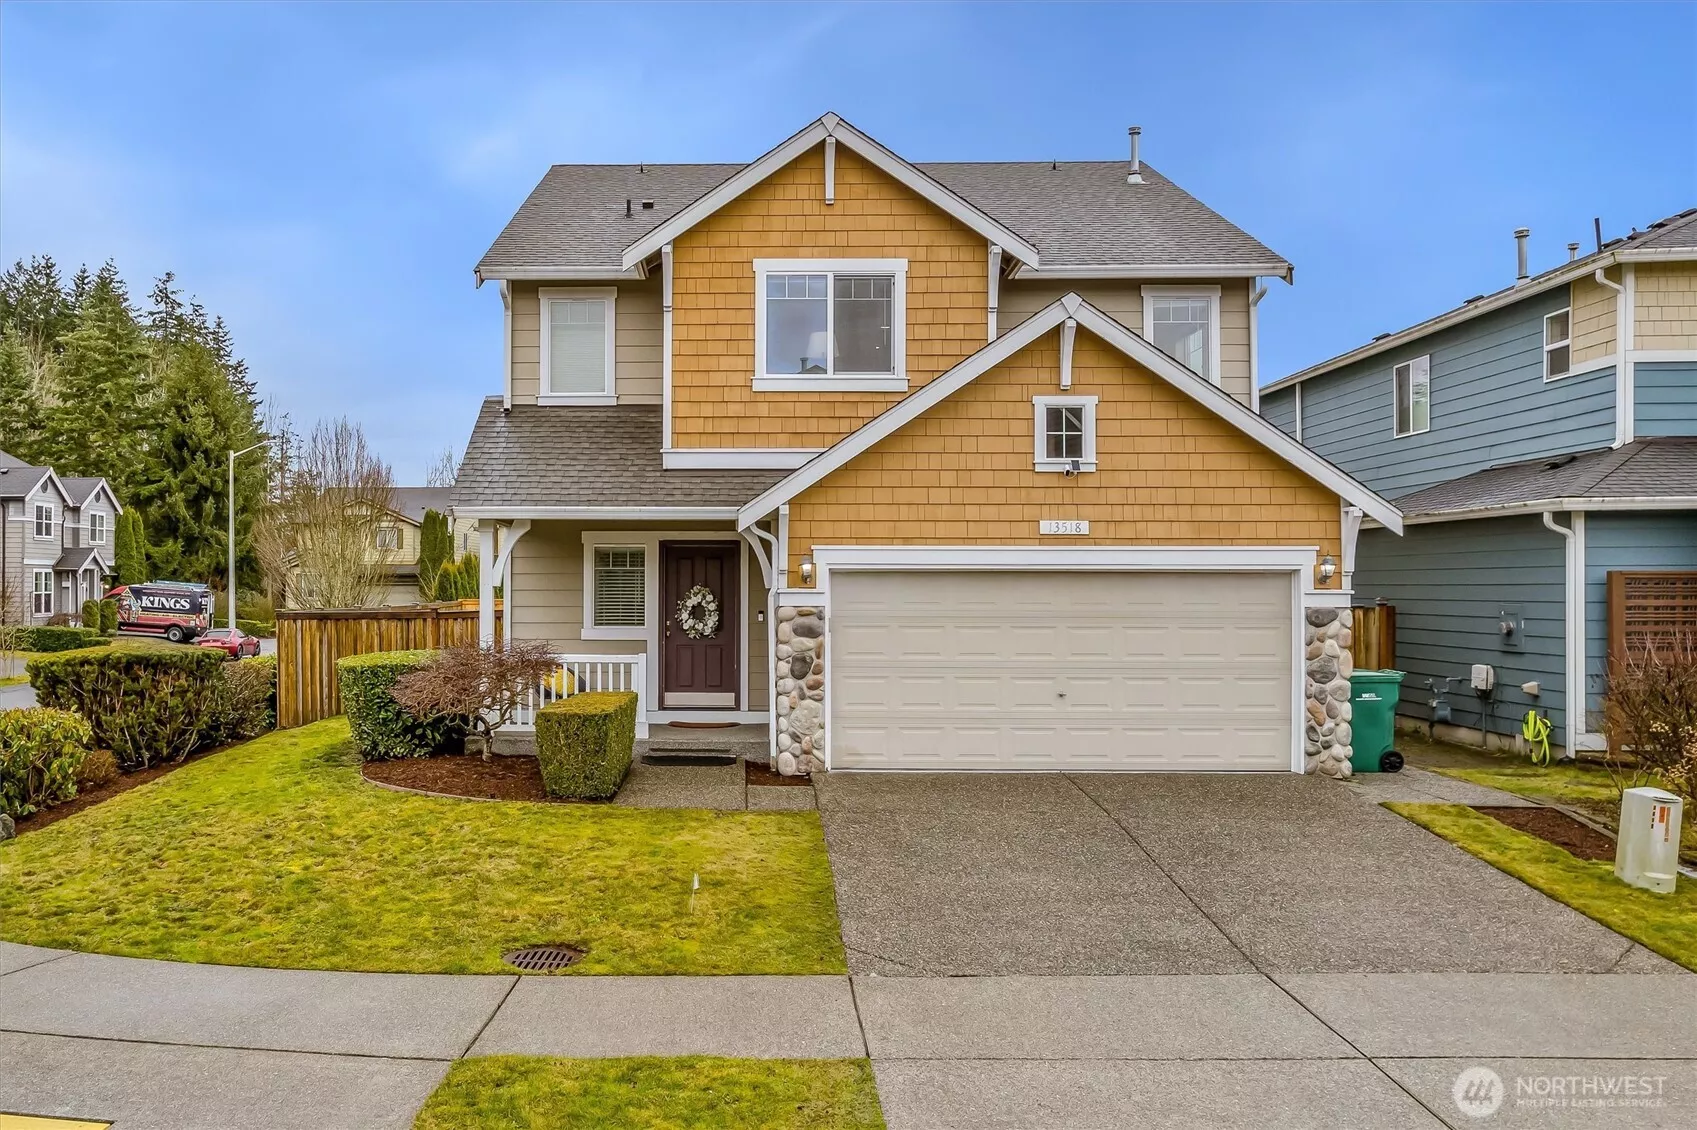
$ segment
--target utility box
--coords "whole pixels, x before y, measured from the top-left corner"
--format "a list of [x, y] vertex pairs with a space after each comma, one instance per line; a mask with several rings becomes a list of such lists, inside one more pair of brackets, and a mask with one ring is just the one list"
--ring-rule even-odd
[[1678, 870], [1683, 802], [1678, 796], [1658, 788], [1643, 787], [1624, 790], [1622, 797], [1614, 874], [1623, 882], [1658, 893], [1674, 893]]

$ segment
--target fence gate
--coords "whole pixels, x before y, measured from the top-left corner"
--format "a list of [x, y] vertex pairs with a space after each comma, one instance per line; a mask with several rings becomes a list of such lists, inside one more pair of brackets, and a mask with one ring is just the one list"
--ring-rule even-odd
[[1354, 667], [1358, 670], [1380, 670], [1395, 669], [1396, 611], [1394, 606], [1385, 604], [1352, 607], [1352, 635], [1351, 650]]

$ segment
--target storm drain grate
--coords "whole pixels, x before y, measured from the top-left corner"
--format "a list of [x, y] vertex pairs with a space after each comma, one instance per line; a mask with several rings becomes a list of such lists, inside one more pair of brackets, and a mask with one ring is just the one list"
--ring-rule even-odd
[[525, 947], [502, 955], [504, 961], [524, 971], [537, 972], [547, 972], [565, 968], [581, 959], [586, 952], [572, 946], [555, 944]]

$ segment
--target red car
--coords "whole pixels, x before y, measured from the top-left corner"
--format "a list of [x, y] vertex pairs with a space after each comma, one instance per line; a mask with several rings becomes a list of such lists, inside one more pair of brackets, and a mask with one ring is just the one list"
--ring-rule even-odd
[[260, 638], [248, 635], [237, 629], [208, 629], [196, 639], [196, 646], [214, 648], [224, 651], [229, 658], [236, 659], [260, 655]]

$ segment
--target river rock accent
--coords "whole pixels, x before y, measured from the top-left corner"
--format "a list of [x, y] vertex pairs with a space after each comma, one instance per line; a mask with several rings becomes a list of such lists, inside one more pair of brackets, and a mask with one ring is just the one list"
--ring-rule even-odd
[[777, 724], [777, 771], [783, 775], [804, 775], [824, 770], [825, 737], [823, 700], [825, 663], [824, 610], [811, 606], [780, 606], [777, 610], [777, 645], [774, 662]]
[[1352, 637], [1352, 612], [1348, 608], [1314, 607], [1305, 612], [1305, 734], [1305, 770], [1341, 779], [1351, 777], [1352, 706], [1350, 700], [1350, 678], [1354, 670], [1349, 644]]

